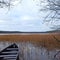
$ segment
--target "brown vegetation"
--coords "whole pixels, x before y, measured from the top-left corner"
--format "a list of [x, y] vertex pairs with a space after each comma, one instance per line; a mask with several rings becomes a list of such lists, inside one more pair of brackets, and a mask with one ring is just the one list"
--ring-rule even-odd
[[4, 41], [17, 42], [29, 42], [35, 44], [37, 46], [41, 46], [46, 48], [49, 49], [57, 48], [60, 49], [60, 34], [55, 34], [57, 33], [51, 34], [52, 33], [48, 34], [29, 34], [25, 35], [17, 34], [3, 35], [0, 35], [0, 41]]

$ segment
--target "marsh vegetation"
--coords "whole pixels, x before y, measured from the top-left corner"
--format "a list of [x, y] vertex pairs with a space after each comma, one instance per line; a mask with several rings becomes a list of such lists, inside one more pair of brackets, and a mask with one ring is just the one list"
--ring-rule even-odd
[[[19, 59], [22, 60], [60, 60], [60, 38], [59, 34], [46, 34], [48, 35], [43, 34], [41, 35], [8, 35], [2, 36], [4, 35], [0, 36], [0, 50], [4, 49], [4, 48], [13, 43], [16, 43], [18, 45], [19, 49]], [[3, 41], [3, 39], [4, 39], [4, 40]]]

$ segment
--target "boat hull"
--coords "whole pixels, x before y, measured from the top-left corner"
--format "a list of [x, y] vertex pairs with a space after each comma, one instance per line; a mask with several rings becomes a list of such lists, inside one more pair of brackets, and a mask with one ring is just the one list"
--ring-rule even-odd
[[7, 47], [0, 52], [0, 60], [19, 60], [19, 52], [18, 47], [15, 43], [13, 44], [12, 44]]

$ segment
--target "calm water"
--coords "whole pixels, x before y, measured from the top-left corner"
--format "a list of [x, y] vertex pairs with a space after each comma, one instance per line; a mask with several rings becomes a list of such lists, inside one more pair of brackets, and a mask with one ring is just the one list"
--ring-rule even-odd
[[[36, 46], [33, 44], [28, 42], [24, 43], [25, 42], [21, 42], [19, 43], [15, 43], [18, 45], [19, 49], [19, 56], [20, 60], [60, 60], [60, 49], [47, 50], [46, 48], [39, 46], [41, 47]], [[4, 49], [6, 47], [11, 44], [13, 43], [10, 42], [0, 42], [0, 50]]]

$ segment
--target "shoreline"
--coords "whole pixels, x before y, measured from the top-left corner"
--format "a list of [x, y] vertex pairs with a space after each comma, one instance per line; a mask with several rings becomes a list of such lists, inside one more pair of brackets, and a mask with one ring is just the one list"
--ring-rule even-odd
[[0, 33], [0, 35], [44, 35], [55, 34], [60, 34], [60, 33]]

